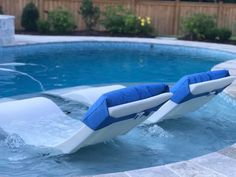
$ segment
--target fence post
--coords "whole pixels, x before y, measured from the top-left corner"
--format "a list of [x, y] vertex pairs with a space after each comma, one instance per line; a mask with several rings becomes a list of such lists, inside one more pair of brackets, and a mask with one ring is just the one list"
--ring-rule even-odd
[[38, 7], [40, 14], [40, 18], [44, 19], [44, 0], [39, 0]]
[[131, 9], [133, 13], [136, 13], [136, 0], [131, 0]]
[[175, 10], [173, 24], [173, 33], [174, 35], [178, 35], [179, 33], [179, 25], [180, 21], [179, 23], [180, 19], [180, 0], [176, 0], [175, 3]]
[[217, 17], [217, 22], [218, 26], [223, 26], [223, 5], [224, 5], [222, 0], [220, 0], [218, 4]]

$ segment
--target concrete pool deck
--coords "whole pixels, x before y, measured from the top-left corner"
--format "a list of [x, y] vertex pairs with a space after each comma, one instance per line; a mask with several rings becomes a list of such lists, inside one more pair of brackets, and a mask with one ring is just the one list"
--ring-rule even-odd
[[[96, 175], [93, 177], [152, 177], [156, 176], [161, 177], [232, 177], [236, 176], [236, 144], [233, 145], [225, 148], [225, 149], [192, 159], [175, 163], [142, 169], [127, 171], [116, 173]], [[176, 45], [189, 47], [208, 48], [206, 49], [218, 50], [232, 53], [236, 53], [236, 46], [231, 45], [219, 44], [196, 42], [187, 41], [183, 41], [167, 38], [144, 39], [138, 38], [128, 38], [94, 37], [84, 37], [42, 36], [16, 35], [15, 39], [16, 39], [12, 46], [19, 45], [28, 45], [42, 43], [71, 42], [88, 41], [105, 42], [103, 41], [122, 42], [136, 42], [140, 43], [161, 44]], [[228, 69], [232, 75], [236, 76], [236, 59], [223, 62], [213, 67], [213, 69]], [[224, 91], [228, 94], [233, 98], [236, 99], [236, 81]]]
[[[213, 67], [213, 70], [225, 69], [229, 70], [229, 71], [232, 76], [236, 76], [236, 60], [230, 60], [225, 62], [224, 62], [217, 65]], [[225, 89], [225, 93], [226, 93], [235, 99], [236, 99], [236, 81], [234, 81], [234, 83], [230, 85], [230, 86]]]

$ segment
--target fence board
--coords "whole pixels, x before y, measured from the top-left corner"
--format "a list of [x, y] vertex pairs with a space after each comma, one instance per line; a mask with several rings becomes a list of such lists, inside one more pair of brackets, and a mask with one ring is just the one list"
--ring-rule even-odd
[[[232, 30], [235, 35], [236, 33], [236, 4], [213, 3], [191, 2], [179, 2], [179, 0], [173, 1], [142, 0], [94, 0], [94, 3], [100, 7], [101, 11], [104, 11], [107, 6], [114, 6], [120, 4], [127, 8], [132, 10], [139, 16], [145, 17], [147, 16], [151, 17], [153, 25], [155, 29], [159, 34], [164, 35], [171, 35], [180, 33], [180, 27], [181, 19], [192, 14], [199, 13], [205, 13], [211, 15], [215, 15], [217, 18], [217, 22], [219, 26], [226, 27]], [[82, 0], [0, 0], [0, 6], [2, 6], [4, 13], [7, 14], [16, 16], [16, 29], [22, 29], [20, 24], [22, 11], [26, 4], [32, 1], [36, 4], [39, 9], [41, 17], [45, 19], [46, 17], [45, 11], [49, 11], [61, 7], [67, 8], [74, 15], [77, 25], [79, 31], [85, 29], [85, 26], [81, 16], [78, 12], [81, 5]], [[98, 30], [105, 30], [100, 24], [97, 27]]]

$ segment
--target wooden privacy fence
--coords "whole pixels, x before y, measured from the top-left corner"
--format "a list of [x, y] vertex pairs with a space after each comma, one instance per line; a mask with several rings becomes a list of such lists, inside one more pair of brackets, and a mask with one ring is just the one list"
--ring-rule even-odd
[[[94, 0], [94, 3], [100, 7], [101, 11], [104, 11], [105, 8], [110, 5], [116, 5], [121, 4], [126, 7], [134, 11], [137, 15], [142, 16], [147, 16], [151, 17], [153, 25], [156, 30], [159, 34], [164, 35], [174, 35], [180, 33], [180, 27], [181, 19], [192, 14], [199, 13], [204, 13], [216, 16], [218, 25], [222, 27], [226, 27], [232, 30], [235, 35], [236, 33], [236, 4], [226, 4], [221, 2], [217, 3], [188, 2], [180, 2], [179, 0], [173, 1], [167, 1], [145, 0]], [[79, 30], [83, 30], [85, 26], [81, 17], [78, 13], [82, 0], [0, 0], [0, 6], [2, 6], [4, 13], [16, 16], [16, 29], [21, 29], [20, 21], [22, 10], [26, 4], [32, 1], [36, 4], [40, 12], [41, 18], [46, 18], [46, 14], [44, 12], [60, 7], [64, 7], [73, 13]], [[101, 30], [103, 29], [100, 25], [96, 29]]]

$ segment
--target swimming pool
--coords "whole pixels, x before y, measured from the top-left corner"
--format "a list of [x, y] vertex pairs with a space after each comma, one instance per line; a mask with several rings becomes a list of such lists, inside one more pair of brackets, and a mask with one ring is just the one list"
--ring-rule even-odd
[[[35, 45], [0, 48], [1, 59], [0, 64], [0, 97], [37, 92], [44, 90], [82, 85], [122, 83], [173, 82], [177, 81], [180, 77], [187, 74], [209, 70], [213, 66], [222, 61], [235, 58], [235, 54], [218, 51], [196, 48], [166, 45], [127, 43], [95, 42], [83, 42], [79, 43]], [[200, 110], [187, 116], [183, 119], [167, 121], [153, 126], [146, 126], [142, 125], [124, 136], [116, 138], [115, 140], [82, 149], [75, 154], [58, 156], [48, 155], [41, 149], [25, 145], [21, 138], [16, 135], [9, 136], [0, 133], [0, 174], [16, 176], [49, 176], [67, 176], [95, 174], [121, 171], [154, 166], [187, 159], [215, 151], [236, 142], [235, 117], [235, 102], [225, 95], [221, 94]]]

